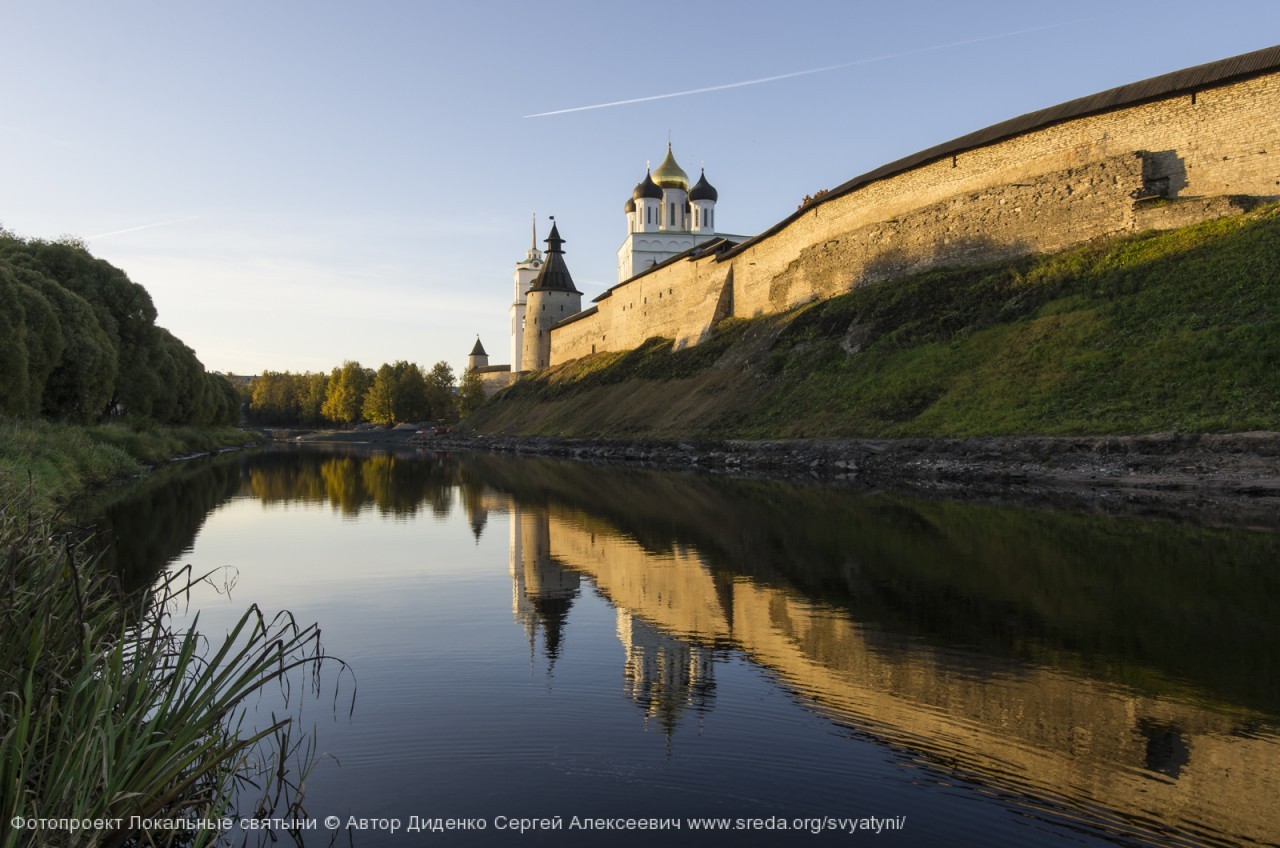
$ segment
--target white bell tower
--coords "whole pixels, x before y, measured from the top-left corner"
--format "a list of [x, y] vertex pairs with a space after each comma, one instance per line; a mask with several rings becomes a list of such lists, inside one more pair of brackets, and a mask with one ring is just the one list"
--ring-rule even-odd
[[532, 225], [532, 239], [531, 246], [524, 259], [517, 263], [514, 274], [514, 299], [510, 308], [511, 322], [511, 369], [513, 373], [521, 371], [525, 322], [527, 305], [527, 293], [534, 280], [542, 269], [544, 262], [543, 254], [536, 246], [536, 213]]

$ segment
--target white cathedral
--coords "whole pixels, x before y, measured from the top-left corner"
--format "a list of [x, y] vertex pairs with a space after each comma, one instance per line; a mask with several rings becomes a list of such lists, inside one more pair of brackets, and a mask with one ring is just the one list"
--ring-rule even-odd
[[622, 282], [704, 241], [718, 237], [727, 237], [714, 231], [715, 207], [719, 193], [706, 179], [704, 170], [692, 188], [686, 173], [676, 162], [668, 142], [668, 150], [661, 164], [650, 172], [647, 168], [645, 176], [636, 186], [624, 207], [628, 221], [628, 234], [618, 252], [618, 281]]
[[[627, 235], [619, 249], [617, 269], [619, 284], [708, 240], [719, 238], [740, 241], [745, 237], [715, 232], [716, 189], [707, 181], [704, 169], [692, 187], [687, 174], [676, 162], [669, 142], [665, 157], [657, 169], [648, 169], [625, 203]], [[553, 222], [546, 253], [537, 249], [536, 224], [531, 248], [514, 269], [514, 298], [510, 310], [510, 365], [488, 365], [488, 357], [478, 338], [469, 358], [467, 369], [480, 372], [489, 393], [509, 384], [516, 374], [548, 365], [551, 327], [581, 310], [581, 293], [576, 290], [563, 259], [562, 240]]]

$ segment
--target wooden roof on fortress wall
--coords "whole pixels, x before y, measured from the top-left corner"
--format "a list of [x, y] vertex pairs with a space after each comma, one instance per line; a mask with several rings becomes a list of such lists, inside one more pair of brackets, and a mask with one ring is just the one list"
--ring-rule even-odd
[[893, 176], [928, 163], [1049, 126], [1089, 115], [1110, 111], [1197, 90], [1280, 69], [1280, 45], [1132, 83], [1020, 116], [960, 137], [896, 161], [854, 178], [832, 189], [819, 200], [806, 205], [764, 232], [719, 255], [716, 260], [731, 258], [747, 247], [778, 232], [811, 209], [875, 181]]

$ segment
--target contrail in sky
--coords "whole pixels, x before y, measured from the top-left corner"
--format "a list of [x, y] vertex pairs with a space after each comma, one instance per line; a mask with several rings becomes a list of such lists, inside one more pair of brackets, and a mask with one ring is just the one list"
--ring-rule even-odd
[[749, 86], [820, 73], [967, 45], [1011, 37], [1066, 26], [1067, 22], [1053, 24], [926, 47], [823, 67], [792, 72], [768, 77], [687, 90], [543, 112], [522, 116], [526, 118], [541, 117], [620, 106]]
[[142, 230], [169, 225], [187, 221], [196, 220], [199, 216], [188, 217], [148, 224], [87, 236], [86, 240], [97, 239]]

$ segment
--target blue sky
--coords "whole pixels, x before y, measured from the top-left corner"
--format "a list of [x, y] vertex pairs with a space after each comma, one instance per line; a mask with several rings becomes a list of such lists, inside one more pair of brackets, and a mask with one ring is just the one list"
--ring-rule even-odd
[[[479, 333], [494, 362], [506, 362], [512, 269], [529, 245], [530, 216], [557, 216], [571, 272], [588, 299], [615, 282], [615, 254], [626, 232], [622, 207], [649, 160], [660, 162], [670, 132], [677, 160], [695, 179], [701, 162], [719, 193], [717, 228], [750, 236], [788, 215], [803, 197], [893, 160], [1007, 118], [1146, 77], [1270, 46], [1280, 40], [1280, 5], [1271, 0], [1035, 3], [1021, 2], [542, 2], [10, 2], [3, 11], [5, 108], [0, 115], [0, 225], [27, 237], [77, 236], [149, 290], [165, 326], [193, 347], [208, 369], [236, 372], [327, 370], [349, 358], [371, 367], [398, 359], [461, 366]], [[540, 117], [528, 115], [765, 79], [774, 81]]]

